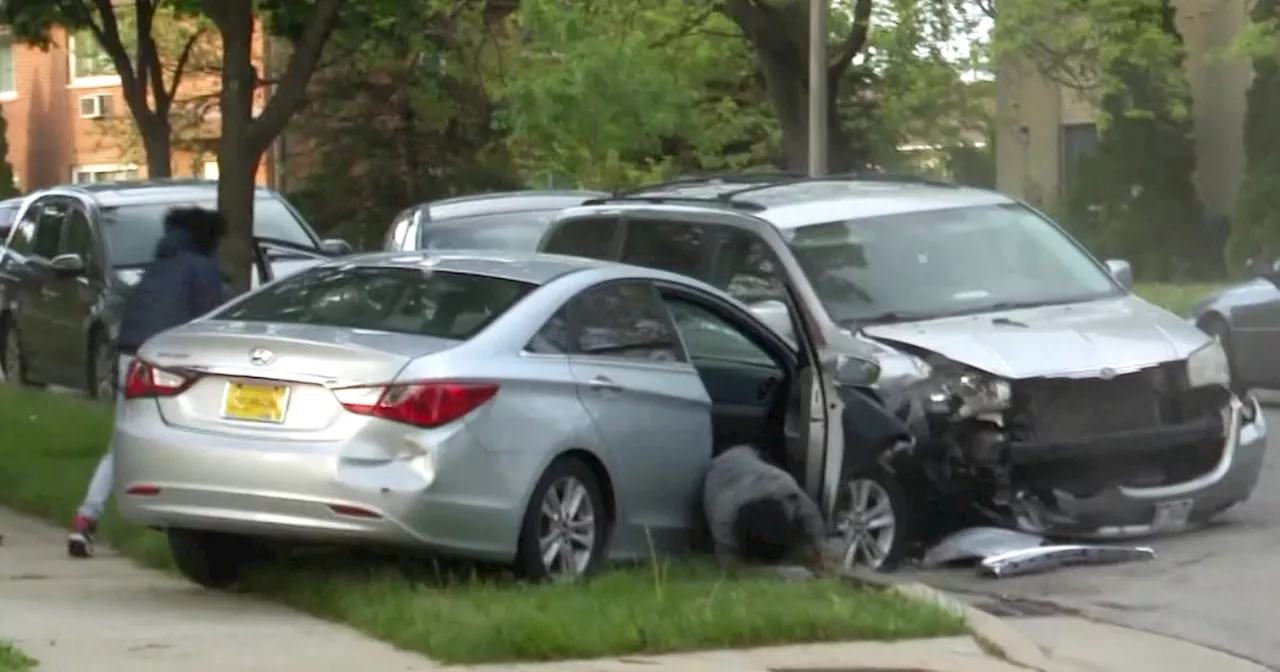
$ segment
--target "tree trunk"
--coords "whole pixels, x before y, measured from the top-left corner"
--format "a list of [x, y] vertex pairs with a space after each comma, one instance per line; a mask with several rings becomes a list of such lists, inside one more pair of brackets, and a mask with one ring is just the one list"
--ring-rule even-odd
[[168, 178], [172, 176], [172, 156], [171, 129], [169, 124], [159, 121], [147, 123], [137, 123], [147, 161], [147, 176], [151, 179], [157, 179]]
[[[757, 50], [757, 59], [766, 83], [766, 88], [779, 123], [787, 171], [805, 173], [808, 169], [808, 139], [809, 135], [807, 66], [805, 66], [807, 55], [794, 54], [795, 58], [781, 59], [768, 52]], [[841, 122], [838, 106], [838, 78], [828, 81], [828, 170], [835, 174], [867, 169], [867, 158]], [[797, 63], [804, 67], [796, 67]]]
[[249, 0], [223, 0], [226, 4], [221, 27], [223, 42], [223, 86], [221, 94], [222, 133], [219, 144], [219, 173], [218, 208], [229, 224], [227, 234], [219, 249], [219, 257], [233, 292], [237, 294], [250, 290], [254, 259], [253, 208], [257, 169], [263, 154], [251, 140], [252, 109], [256, 75], [252, 62], [253, 18]]

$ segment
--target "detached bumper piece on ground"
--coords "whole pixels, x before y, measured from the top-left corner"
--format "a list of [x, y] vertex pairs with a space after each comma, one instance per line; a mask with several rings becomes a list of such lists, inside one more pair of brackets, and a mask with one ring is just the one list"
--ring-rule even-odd
[[1040, 536], [1007, 529], [991, 527], [975, 527], [958, 531], [946, 537], [927, 552], [922, 559], [922, 566], [929, 568], [941, 567], [967, 561], [976, 561], [979, 575], [991, 578], [1003, 578], [1041, 573], [1068, 566], [1101, 565], [1154, 559], [1155, 553], [1151, 548], [1140, 546], [1065, 544], [1050, 543]]

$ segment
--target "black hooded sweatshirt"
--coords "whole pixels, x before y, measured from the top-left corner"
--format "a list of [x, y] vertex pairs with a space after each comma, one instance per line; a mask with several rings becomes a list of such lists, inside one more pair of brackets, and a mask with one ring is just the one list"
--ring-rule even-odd
[[156, 334], [189, 321], [211, 311], [223, 302], [223, 278], [212, 253], [201, 250], [190, 233], [186, 229], [169, 228], [157, 245], [155, 259], [147, 266], [141, 280], [131, 291], [126, 300], [117, 345], [123, 354], [132, 354], [148, 339]]

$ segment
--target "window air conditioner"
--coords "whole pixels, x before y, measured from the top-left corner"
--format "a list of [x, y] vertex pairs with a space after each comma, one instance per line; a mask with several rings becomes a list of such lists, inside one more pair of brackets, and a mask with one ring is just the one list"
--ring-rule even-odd
[[83, 96], [79, 97], [79, 114], [81, 118], [90, 119], [95, 119], [109, 117], [112, 111], [112, 95], [103, 93]]

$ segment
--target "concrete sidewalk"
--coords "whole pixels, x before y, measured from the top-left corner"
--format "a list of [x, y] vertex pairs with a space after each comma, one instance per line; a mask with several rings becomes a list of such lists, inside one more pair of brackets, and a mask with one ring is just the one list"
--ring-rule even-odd
[[971, 637], [885, 643], [830, 644], [541, 664], [462, 667], [443, 667], [353, 631], [253, 597], [205, 591], [176, 578], [140, 568], [106, 551], [91, 561], [72, 561], [65, 556], [63, 531], [0, 508], [0, 639], [10, 640], [41, 662], [40, 670], [48, 672], [169, 672], [178, 668], [188, 672], [274, 672], [297, 669], [311, 672], [471, 670], [475, 672], [527, 671], [554, 672], [608, 672], [619, 670], [759, 672], [785, 670], [848, 672], [869, 668], [889, 672], [1014, 672], [1030, 668], [1054, 672], [1256, 672], [1263, 669], [1193, 645], [1073, 619], [1042, 619], [1016, 622], [1016, 628], [991, 616], [974, 615], [971, 621], [986, 640], [1018, 663], [993, 658]]

